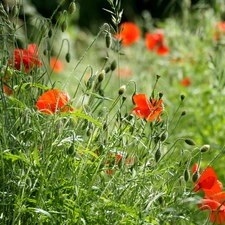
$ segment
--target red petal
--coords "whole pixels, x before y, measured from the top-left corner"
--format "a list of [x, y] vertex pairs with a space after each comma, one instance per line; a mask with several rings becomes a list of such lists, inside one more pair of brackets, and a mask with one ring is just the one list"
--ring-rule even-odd
[[149, 109], [150, 103], [146, 95], [144, 94], [137, 94], [133, 96], [133, 100], [136, 105], [137, 105], [140, 110], [147, 109]]
[[165, 46], [164, 45], [160, 45], [157, 50], [157, 54], [163, 56], [161, 55], [165, 55], [169, 53], [169, 49]]
[[147, 49], [152, 50], [150, 51], [154, 50], [155, 46], [156, 48], [157, 42], [154, 37], [154, 34], [146, 33], [145, 36], [145, 42]]

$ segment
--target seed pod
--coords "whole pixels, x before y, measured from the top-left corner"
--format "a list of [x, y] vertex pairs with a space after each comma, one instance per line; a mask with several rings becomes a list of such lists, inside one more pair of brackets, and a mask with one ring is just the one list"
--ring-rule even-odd
[[70, 62], [71, 58], [71, 56], [69, 52], [68, 52], [65, 57], [68, 64]]
[[76, 10], [76, 5], [74, 1], [70, 3], [68, 10], [69, 14], [72, 15]]
[[18, 16], [19, 13], [19, 9], [17, 4], [15, 4], [14, 6], [13, 4], [12, 11], [12, 15], [14, 18]]
[[200, 175], [198, 171], [196, 171], [192, 176], [192, 180], [194, 183], [197, 182], [198, 178], [199, 180]]
[[111, 71], [114, 71], [116, 69], [117, 65], [117, 63], [115, 59], [111, 64], [110, 67]]
[[67, 29], [68, 25], [66, 20], [64, 20], [61, 25], [61, 29], [63, 33], [66, 29]]
[[188, 138], [189, 139], [185, 139], [185, 143], [192, 146], [196, 145], [196, 144], [193, 140]]
[[156, 150], [155, 155], [155, 161], [158, 162], [161, 157], [161, 148], [160, 147]]
[[207, 145], [203, 145], [200, 149], [201, 152], [206, 152], [210, 149], [210, 145], [206, 144]]
[[122, 85], [119, 90], [118, 93], [119, 95], [123, 95], [126, 90], [126, 86], [124, 85]]
[[187, 182], [188, 181], [190, 177], [190, 173], [189, 173], [188, 169], [185, 169], [184, 174], [184, 180]]
[[106, 38], [106, 47], [109, 48], [111, 47], [112, 43], [112, 38], [110, 33], [108, 32], [107, 31]]

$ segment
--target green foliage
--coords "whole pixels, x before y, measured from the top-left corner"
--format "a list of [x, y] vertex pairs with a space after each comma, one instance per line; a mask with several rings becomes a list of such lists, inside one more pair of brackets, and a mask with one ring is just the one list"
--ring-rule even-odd
[[[185, 19], [187, 23], [171, 18], [157, 25], [164, 30], [170, 54], [162, 57], [153, 52], [147, 51], [143, 38], [136, 44], [127, 48], [122, 46], [114, 37], [113, 27], [117, 31], [122, 15], [119, 1], [109, 1], [112, 9], [108, 10], [112, 16], [112, 26], [104, 23], [95, 37], [78, 29], [79, 35], [73, 30], [67, 11], [60, 14], [55, 26], [50, 19], [42, 18], [30, 20], [37, 26], [31, 33], [26, 33], [25, 24], [21, 27], [14, 23], [18, 18], [18, 12], [13, 11], [14, 18], [11, 22], [5, 10], [0, 3], [1, 16], [0, 21], [3, 28], [12, 38], [3, 38], [1, 45], [2, 58], [0, 66], [1, 83], [0, 96], [0, 203], [0, 224], [142, 224], [147, 225], [158, 224], [203, 224], [208, 215], [200, 213], [197, 205], [199, 198], [193, 192], [193, 183], [190, 178], [190, 171], [193, 163], [214, 164], [221, 181], [225, 181], [222, 172], [221, 155], [224, 151], [223, 105], [224, 85], [223, 39], [218, 42], [213, 41], [213, 28], [218, 18], [211, 9], [190, 14]], [[39, 111], [36, 106], [37, 101], [41, 94], [53, 88], [66, 89], [72, 97], [73, 112], [63, 112], [48, 114]], [[18, 71], [13, 64], [8, 63], [13, 56], [14, 49], [18, 49], [16, 40], [18, 32], [25, 45], [34, 42], [40, 46], [39, 53], [43, 65], [27, 72], [22, 68]], [[130, 113], [135, 107], [131, 97], [138, 93], [144, 93], [149, 97], [163, 100], [163, 112], [160, 120], [148, 121]], [[50, 64], [52, 54], [67, 63], [63, 71], [58, 76]], [[181, 86], [180, 81], [187, 76], [191, 78], [192, 84], [187, 87]], [[122, 68], [128, 67], [133, 77], [123, 77]], [[150, 21], [144, 21], [146, 30], [153, 26]], [[11, 96], [6, 94], [5, 85], [12, 90]], [[104, 39], [110, 37], [110, 44]], [[64, 50], [65, 39], [68, 46]]]

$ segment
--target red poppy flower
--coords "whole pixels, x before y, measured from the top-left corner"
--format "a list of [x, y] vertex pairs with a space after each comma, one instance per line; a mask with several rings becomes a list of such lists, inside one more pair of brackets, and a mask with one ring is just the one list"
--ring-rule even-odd
[[210, 198], [206, 198], [201, 200], [201, 204], [198, 204], [198, 207], [202, 210], [209, 210], [211, 211], [209, 217], [211, 222], [218, 224], [225, 224], [225, 192], [222, 192], [215, 195]]
[[73, 110], [73, 108], [69, 106], [67, 106], [68, 102], [70, 99], [70, 98], [66, 92], [62, 92], [56, 89], [54, 89], [46, 92], [40, 96], [36, 104], [37, 108], [42, 112], [46, 114], [50, 114], [59, 112], [68, 112], [68, 111], [72, 112]]
[[58, 73], [62, 71], [64, 67], [64, 66], [63, 62], [55, 57], [51, 57], [50, 62], [50, 66], [53, 70], [54, 72]]
[[[222, 187], [223, 187], [221, 183], [218, 179], [216, 174], [212, 167], [207, 167], [207, 168], [200, 172], [200, 177], [195, 183], [194, 192], [198, 192], [198, 191], [202, 190], [205, 192], [205, 196], [209, 197], [210, 196], [214, 195], [220, 192], [222, 192]], [[192, 174], [198, 172], [198, 165], [196, 164], [195, 163], [192, 170]]]
[[220, 40], [221, 36], [221, 34], [225, 34], [225, 22], [221, 21], [217, 23], [216, 26], [216, 31], [214, 35], [214, 39], [217, 41]]
[[192, 85], [191, 84], [191, 79], [188, 77], [185, 78], [181, 80], [181, 85], [185, 87]]
[[132, 74], [132, 70], [129, 68], [120, 68], [119, 71], [117, 70], [116, 76], [119, 77], [129, 78]]
[[163, 56], [161, 55], [165, 55], [169, 53], [169, 49], [164, 43], [164, 37], [162, 33], [160, 32], [153, 34], [152, 34], [148, 32], [145, 35], [145, 41], [147, 49], [149, 49], [151, 51], [156, 51], [157, 54]]
[[14, 52], [14, 58], [9, 60], [9, 64], [14, 66], [15, 69], [20, 70], [24, 67], [25, 72], [28, 72], [36, 67], [38, 67], [42, 66], [42, 62], [38, 59], [38, 48], [36, 44], [30, 44], [28, 47], [28, 49], [15, 49]]
[[131, 113], [135, 113], [137, 117], [144, 118], [148, 121], [152, 121], [157, 118], [158, 121], [160, 121], [160, 116], [162, 112], [163, 108], [162, 107], [163, 100], [150, 99], [152, 100], [150, 102], [145, 94], [137, 94], [133, 96], [133, 100], [137, 107], [132, 110]]
[[124, 22], [126, 23], [122, 23], [119, 28], [120, 32], [116, 34], [115, 35], [114, 37], [122, 41], [122, 44], [125, 46], [129, 46], [135, 43], [140, 39], [140, 35], [141, 33], [139, 28], [134, 23], [128, 22]]
[[[122, 155], [118, 154], [115, 155], [111, 153], [109, 155], [108, 153], [109, 160], [106, 161], [105, 164], [110, 167], [114, 167], [114, 165], [117, 169], [118, 167], [117, 165], [122, 158]], [[107, 168], [106, 173], [111, 175], [112, 173], [113, 175], [113, 169], [108, 169]], [[116, 163], [116, 167], [115, 165]]]

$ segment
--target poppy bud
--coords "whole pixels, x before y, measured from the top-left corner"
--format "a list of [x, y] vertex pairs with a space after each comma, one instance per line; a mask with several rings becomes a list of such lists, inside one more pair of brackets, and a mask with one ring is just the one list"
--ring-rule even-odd
[[43, 54], [44, 55], [46, 56], [48, 52], [48, 50], [46, 49], [44, 49]]
[[157, 74], [156, 76], [157, 80], [161, 77], [161, 76]]
[[88, 129], [86, 133], [87, 136], [91, 136], [91, 129]]
[[180, 97], [182, 102], [185, 98], [185, 95], [182, 94]]
[[99, 73], [98, 78], [98, 82], [100, 83], [104, 80], [105, 76], [105, 70], [103, 70]]
[[110, 33], [108, 32], [107, 31], [106, 38], [106, 47], [109, 48], [111, 47], [112, 42], [112, 38]]
[[111, 71], [114, 71], [116, 69], [117, 65], [117, 63], [115, 59], [111, 64], [110, 67]]
[[100, 88], [98, 91], [99, 93], [99, 95], [104, 97], [104, 90]]
[[67, 29], [68, 25], [66, 20], [64, 20], [61, 25], [61, 29], [63, 33], [66, 29]]
[[127, 98], [126, 96], [123, 96], [122, 99], [123, 103]]
[[158, 162], [161, 157], [161, 151], [160, 147], [156, 150], [155, 155], [155, 161]]
[[106, 67], [105, 69], [105, 73], [107, 73], [112, 69], [110, 67]]
[[181, 116], [185, 116], [187, 112], [186, 110], [184, 111], [182, 111]]
[[14, 18], [18, 16], [19, 12], [19, 9], [17, 4], [15, 5], [13, 5], [12, 10], [12, 15]]
[[198, 171], [197, 170], [194, 174], [193, 172], [192, 179], [192, 180], [194, 183], [197, 182], [198, 178], [199, 180], [200, 175]]
[[65, 57], [68, 64], [70, 62], [71, 58], [71, 56], [69, 52], [68, 52]]
[[133, 98], [137, 93], [135, 90], [132, 96], [132, 103], [135, 105], [134, 99]]
[[196, 144], [193, 140], [188, 138], [189, 139], [185, 139], [185, 143], [192, 146], [196, 145]]
[[51, 38], [53, 34], [53, 32], [51, 28], [48, 30], [48, 37]]
[[163, 96], [163, 92], [159, 92], [159, 98], [161, 99]]
[[168, 136], [168, 132], [166, 131], [162, 133], [160, 137], [160, 141], [162, 142], [166, 140]]
[[119, 90], [118, 93], [119, 95], [123, 95], [126, 90], [126, 86], [124, 85], [122, 85]]
[[69, 14], [72, 15], [76, 10], [76, 5], [74, 1], [70, 3], [68, 10]]
[[187, 182], [189, 180], [190, 176], [190, 174], [188, 170], [186, 169], [185, 168], [184, 175], [184, 180]]
[[210, 149], [210, 145], [206, 144], [204, 145], [200, 148], [201, 153], [202, 152], [206, 152]]

